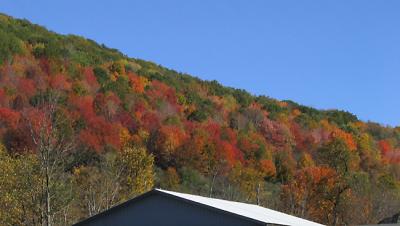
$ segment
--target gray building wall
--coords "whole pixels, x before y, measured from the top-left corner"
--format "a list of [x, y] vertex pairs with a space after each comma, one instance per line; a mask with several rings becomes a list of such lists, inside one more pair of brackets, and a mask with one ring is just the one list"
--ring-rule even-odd
[[218, 211], [199, 205], [158, 194], [152, 194], [142, 199], [131, 202], [120, 208], [113, 209], [107, 213], [78, 224], [80, 226], [163, 226], [258, 226], [263, 224], [237, 216]]

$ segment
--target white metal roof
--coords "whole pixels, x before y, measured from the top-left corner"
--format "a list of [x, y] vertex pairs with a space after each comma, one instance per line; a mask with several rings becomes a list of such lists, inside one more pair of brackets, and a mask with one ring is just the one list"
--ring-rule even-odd
[[272, 224], [286, 225], [291, 226], [324, 226], [320, 224], [300, 218], [266, 208], [256, 205], [243, 203], [224, 200], [199, 196], [169, 191], [160, 189], [156, 189], [157, 191], [178, 197], [198, 203], [212, 207], [232, 213], [256, 220], [262, 222]]

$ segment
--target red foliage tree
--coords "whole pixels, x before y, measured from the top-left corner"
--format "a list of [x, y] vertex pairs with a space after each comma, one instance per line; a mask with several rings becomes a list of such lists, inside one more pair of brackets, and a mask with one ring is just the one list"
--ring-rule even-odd
[[96, 112], [99, 113], [105, 117], [109, 120], [112, 120], [115, 115], [117, 114], [121, 101], [117, 95], [116, 95], [112, 92], [107, 92], [106, 94], [100, 93], [97, 94], [94, 101], [94, 104]]
[[176, 126], [166, 126], [162, 125], [153, 136], [154, 136], [153, 141], [153, 151], [155, 152], [157, 159], [162, 166], [167, 166], [174, 157], [179, 148], [181, 147], [187, 137], [186, 133], [180, 128]]
[[16, 129], [19, 121], [21, 117], [21, 114], [18, 112], [16, 112], [8, 108], [0, 108], [0, 122], [3, 126], [4, 127], [14, 129]]
[[275, 165], [272, 160], [266, 159], [262, 160], [260, 160], [260, 166], [261, 172], [262, 172], [264, 177], [272, 177], [276, 175], [276, 169]]
[[36, 92], [35, 84], [33, 80], [25, 78], [20, 78], [18, 82], [18, 91], [21, 95], [22, 94], [28, 98], [32, 97]]
[[86, 121], [86, 128], [80, 132], [80, 141], [84, 144], [93, 149], [97, 151], [101, 151], [105, 147], [110, 146], [116, 149], [120, 149], [121, 146], [120, 133], [121, 128], [119, 124], [111, 123], [107, 122], [103, 117], [96, 116], [96, 117], [90, 119]]
[[50, 79], [50, 87], [56, 90], [62, 90], [66, 91], [71, 89], [72, 85], [71, 84], [68, 80], [66, 76], [63, 74], [58, 74], [54, 76], [51, 76]]
[[147, 81], [145, 78], [132, 73], [128, 73], [128, 77], [129, 77], [130, 84], [134, 92], [142, 94], [145, 90], [145, 88]]
[[83, 117], [86, 120], [96, 117], [93, 106], [93, 97], [89, 96], [77, 97], [79, 96], [71, 96], [70, 99], [70, 103], [73, 107], [73, 109], [77, 111], [79, 115]]
[[380, 140], [378, 143], [379, 149], [380, 147], [381, 154], [382, 156], [386, 156], [387, 154], [393, 150], [393, 148], [391, 144], [386, 140]]
[[343, 139], [347, 145], [349, 149], [349, 150], [354, 151], [357, 149], [357, 144], [354, 139], [352, 134], [346, 132], [340, 129], [335, 129], [332, 133], [331, 135], [332, 139], [339, 138]]
[[164, 99], [168, 101], [170, 103], [175, 105], [177, 101], [176, 95], [175, 94], [175, 90], [163, 83], [157, 80], [153, 80], [151, 83], [151, 88], [145, 92], [145, 93], [156, 100], [159, 99]]
[[93, 71], [93, 68], [89, 67], [87, 67], [83, 69], [84, 80], [86, 81], [90, 88], [92, 92], [94, 92], [98, 90], [100, 86], [95, 75]]
[[288, 211], [295, 215], [302, 217], [306, 216], [314, 220], [321, 222], [326, 222], [332, 219], [332, 214], [334, 206], [333, 196], [329, 195], [334, 192], [337, 176], [334, 170], [326, 167], [310, 167], [299, 171], [290, 182], [282, 187], [282, 200]]

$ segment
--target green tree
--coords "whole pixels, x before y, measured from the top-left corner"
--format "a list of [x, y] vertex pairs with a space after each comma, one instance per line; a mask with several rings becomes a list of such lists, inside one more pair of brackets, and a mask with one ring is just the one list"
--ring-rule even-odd
[[325, 145], [320, 148], [318, 154], [319, 154], [319, 158], [322, 164], [325, 164], [333, 168], [340, 174], [346, 174], [350, 169], [351, 152], [348, 147], [346, 143], [343, 139], [337, 138], [336, 138], [331, 141]]
[[41, 206], [41, 187], [42, 179], [40, 176], [40, 167], [39, 162], [36, 156], [32, 154], [21, 155], [17, 156], [12, 156], [8, 154], [4, 147], [0, 143], [0, 195], [0, 225], [8, 226], [9, 225], [41, 225], [41, 214], [40, 210]]
[[280, 151], [275, 154], [275, 156], [276, 176], [277, 180], [282, 183], [286, 183], [292, 179], [295, 173], [296, 167], [296, 162], [292, 155], [293, 154], [289, 151]]
[[21, 40], [20, 40], [12, 34], [10, 33], [4, 32], [4, 31], [0, 29], [0, 64], [4, 63], [6, 61], [10, 61], [12, 58], [14, 54], [19, 54], [23, 52], [22, 44]]
[[110, 77], [107, 72], [107, 71], [100, 67], [97, 67], [93, 69], [93, 71], [96, 77], [98, 82], [103, 86], [108, 82], [110, 81]]
[[356, 151], [351, 151], [346, 142], [341, 138], [333, 138], [332, 140], [320, 148], [318, 152], [319, 159], [321, 163], [329, 166], [334, 169], [338, 175], [338, 179], [335, 188], [331, 194], [334, 205], [332, 213], [332, 225], [337, 225], [342, 223], [346, 210], [344, 207], [349, 200], [351, 194], [350, 193], [352, 186], [352, 184], [356, 184], [356, 171], [354, 171], [354, 166], [356, 162], [358, 165], [358, 156]]
[[260, 195], [264, 186], [264, 178], [262, 172], [253, 168], [249, 167], [244, 167], [240, 164], [236, 164], [230, 173], [230, 181], [236, 186], [237, 186], [241, 194], [243, 194], [244, 198], [247, 202], [251, 202], [255, 203], [260, 204]]
[[121, 151], [120, 155], [117, 160], [122, 170], [121, 183], [126, 186], [124, 189], [125, 198], [127, 198], [141, 194], [152, 189], [154, 185], [154, 180], [155, 176], [154, 169], [154, 159], [153, 155], [148, 153], [146, 149], [141, 147], [126, 147]]

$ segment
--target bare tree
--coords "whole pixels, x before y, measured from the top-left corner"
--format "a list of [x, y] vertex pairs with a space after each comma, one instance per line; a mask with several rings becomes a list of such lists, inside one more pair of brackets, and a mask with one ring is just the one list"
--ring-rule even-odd
[[64, 172], [64, 161], [67, 153], [73, 149], [73, 135], [67, 132], [66, 125], [68, 125], [68, 118], [63, 113], [58, 104], [60, 97], [60, 93], [48, 91], [39, 97], [36, 102], [36, 108], [32, 108], [24, 112], [24, 117], [27, 122], [29, 133], [39, 158], [41, 167], [41, 176], [43, 180], [42, 190], [44, 203], [44, 207], [42, 210], [43, 224], [47, 226], [51, 226], [53, 222], [52, 215], [53, 217], [52, 200], [54, 193], [52, 189], [57, 176]]
[[119, 199], [118, 195], [121, 189], [120, 180], [123, 168], [116, 164], [115, 163], [115, 155], [108, 154], [99, 167], [82, 166], [74, 170], [74, 176], [76, 185], [78, 202], [77, 205], [85, 212], [85, 216], [92, 216], [102, 211], [110, 208], [117, 203]]

